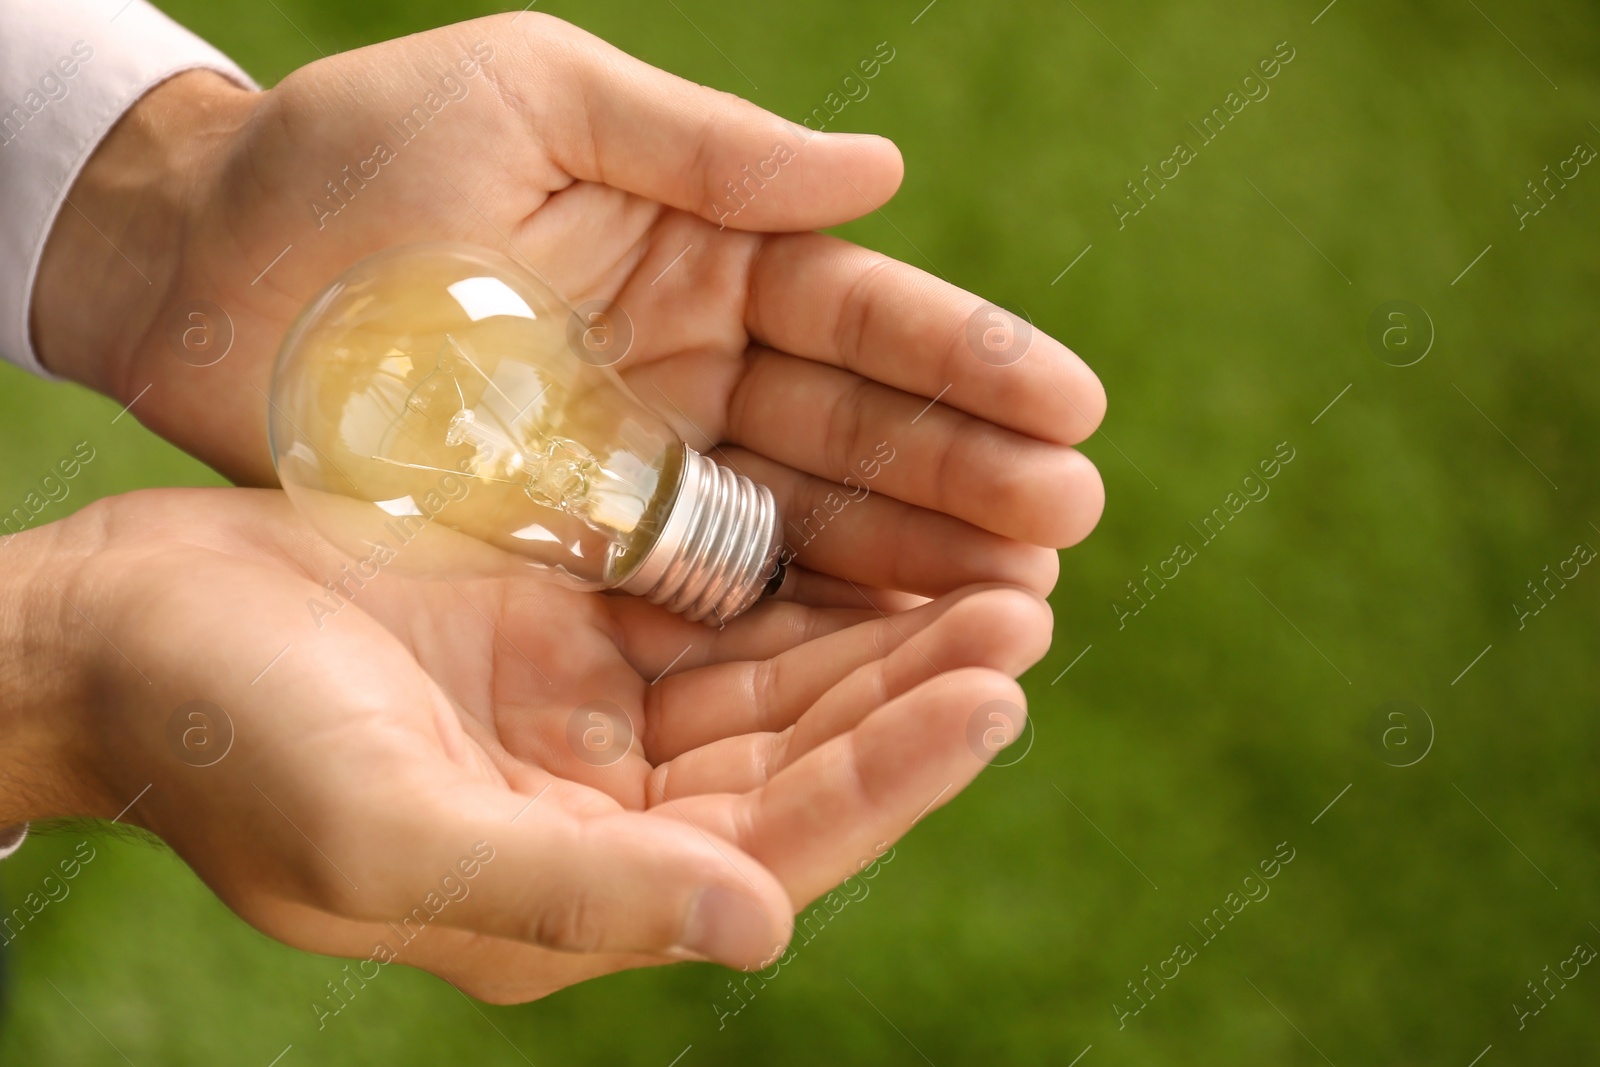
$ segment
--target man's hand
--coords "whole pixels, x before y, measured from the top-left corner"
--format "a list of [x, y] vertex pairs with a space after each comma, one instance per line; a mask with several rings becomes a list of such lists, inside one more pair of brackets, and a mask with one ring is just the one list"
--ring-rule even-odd
[[927, 812], [951, 800], [981, 769], [1003, 721], [1020, 729], [1023, 694], [1011, 679], [1044, 654], [1052, 626], [1047, 606], [1023, 590], [996, 587], [955, 593], [891, 618], [876, 611], [766, 603], [717, 632], [635, 599], [582, 594], [534, 581], [416, 582], [385, 572], [339, 598], [328, 592], [343, 560], [310, 535], [280, 492], [166, 489], [115, 497], [10, 541], [0, 594], [0, 826], [27, 818], [116, 814], [161, 835], [244, 920], [305, 950], [421, 966], [490, 1001], [525, 1001], [597, 974], [680, 959], [708, 959], [747, 969], [769, 962], [787, 941], [795, 911], [871, 862]]
[[156, 431], [243, 483], [273, 484], [264, 431], [270, 361], [292, 318], [312, 295], [360, 257], [392, 244], [449, 238], [493, 247], [535, 268], [577, 306], [613, 301], [635, 336], [617, 371], [689, 441], [773, 489], [803, 568], [829, 576], [802, 585], [806, 599], [862, 602], [848, 583], [933, 596], [976, 582], [1005, 581], [1046, 593], [1057, 576], [1054, 551], [1088, 535], [1104, 504], [1098, 472], [1073, 446], [1095, 430], [1106, 403], [1097, 377], [1067, 348], [1007, 317], [991, 317], [981, 299], [897, 261], [811, 231], [874, 211], [896, 191], [903, 169], [895, 146], [875, 136], [815, 134], [746, 102], [650, 68], [566, 23], [528, 13], [479, 19], [313, 62], [266, 93], [246, 93], [210, 72], [181, 75], [149, 94], [114, 130], [77, 181], [48, 243], [33, 306], [34, 339], [48, 367], [118, 397]]

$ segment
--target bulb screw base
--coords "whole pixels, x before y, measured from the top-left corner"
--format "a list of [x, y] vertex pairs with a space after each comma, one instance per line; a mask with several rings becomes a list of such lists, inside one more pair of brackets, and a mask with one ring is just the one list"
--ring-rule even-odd
[[685, 446], [679, 487], [659, 538], [636, 568], [619, 586], [622, 591], [646, 598], [692, 620], [726, 624], [782, 585], [784, 569], [779, 511], [770, 490]]

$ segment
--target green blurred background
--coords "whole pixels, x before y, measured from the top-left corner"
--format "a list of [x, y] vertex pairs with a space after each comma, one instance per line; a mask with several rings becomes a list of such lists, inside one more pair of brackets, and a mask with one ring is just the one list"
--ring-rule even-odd
[[[1600, 147], [1599, 11], [1574, 0], [1529, 7], [1491, 0], [1111, 4], [902, 0], [766, 5], [697, 0], [574, 3], [539, 4], [654, 64], [801, 118], [885, 41], [896, 57], [830, 127], [887, 133], [907, 155], [906, 186], [886, 210], [843, 231], [1029, 316], [1096, 366], [1112, 399], [1104, 433], [1085, 446], [1104, 472], [1109, 503], [1100, 529], [1063, 558], [1054, 652], [1026, 678], [1037, 732], [1020, 762], [991, 771], [898, 846], [893, 863], [739, 1014], [717, 1025], [730, 974], [706, 965], [610, 977], [519, 1008], [480, 1007], [429, 975], [390, 969], [320, 1033], [310, 1004], [342, 964], [279, 946], [234, 919], [170, 853], [95, 832], [96, 860], [16, 939], [0, 1058], [6, 1064], [268, 1065], [361, 1064], [1062, 1063], [1460, 1064], [1593, 1062], [1600, 1039], [1600, 975], [1587, 966], [1519, 1029], [1515, 1006], [1582, 941], [1600, 947], [1596, 709], [1600, 579], [1587, 568], [1520, 631], [1514, 601], [1582, 542], [1600, 546], [1595, 495], [1600, 174], [1589, 166], [1519, 231], [1510, 202], [1582, 142]], [[105, 443], [52, 518], [101, 495], [153, 484], [217, 484], [215, 475], [156, 440], [102, 398], [4, 373], [0, 500], [20, 499], [78, 439]], [[235, 56], [265, 84], [327, 53], [495, 10], [468, 0], [168, 0], [163, 7]], [[1294, 61], [1123, 230], [1109, 204], [1147, 163], [1154, 167], [1283, 40]], [[1189, 530], [1283, 441], [1296, 457], [1211, 545]], [[1209, 945], [1192, 929], [1283, 841], [1295, 860]], [[0, 891], [15, 902], [83, 835], [39, 837], [0, 869]], [[1199, 556], [1120, 629], [1111, 602], [1185, 540]], [[1199, 953], [1137, 1016], [1130, 987], [1183, 940]], [[1417, 306], [1389, 348], [1368, 344], [1368, 319], [1394, 299]], [[1410, 701], [1404, 718], [1372, 722], [1387, 701]]]

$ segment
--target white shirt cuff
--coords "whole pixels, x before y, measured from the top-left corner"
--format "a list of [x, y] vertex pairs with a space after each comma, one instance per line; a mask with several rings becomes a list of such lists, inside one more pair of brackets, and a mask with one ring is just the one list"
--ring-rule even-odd
[[0, 861], [15, 853], [21, 846], [27, 836], [28, 824], [24, 823], [19, 825], [0, 829]]
[[50, 377], [36, 357], [29, 330], [29, 312], [35, 277], [49, 232], [80, 170], [118, 119], [151, 88], [178, 73], [194, 69], [212, 69], [249, 88], [258, 88], [246, 73], [224, 55], [143, 0], [0, 0], [0, 181], [8, 199], [0, 219], [0, 357], [40, 375]]

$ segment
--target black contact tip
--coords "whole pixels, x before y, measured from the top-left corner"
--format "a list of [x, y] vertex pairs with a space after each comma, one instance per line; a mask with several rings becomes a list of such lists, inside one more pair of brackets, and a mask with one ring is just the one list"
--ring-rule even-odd
[[765, 586], [762, 593], [763, 598], [775, 595], [782, 586], [786, 576], [786, 562], [780, 557], [777, 561], [773, 572]]

